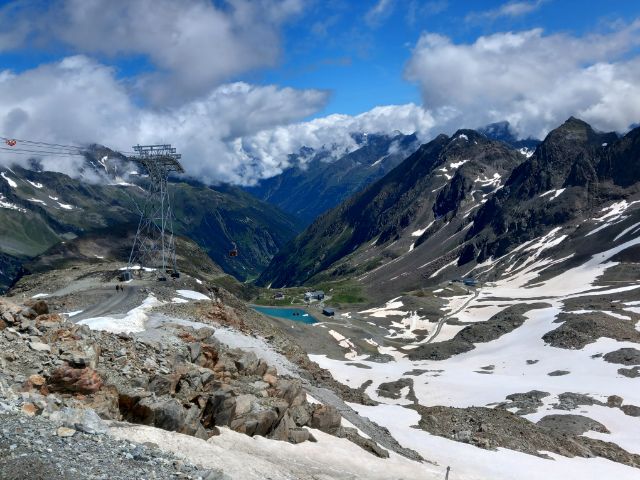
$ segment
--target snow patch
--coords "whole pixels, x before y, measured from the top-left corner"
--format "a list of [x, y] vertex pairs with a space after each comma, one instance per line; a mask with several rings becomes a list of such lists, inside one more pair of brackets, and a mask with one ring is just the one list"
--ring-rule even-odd
[[6, 172], [0, 172], [0, 176], [6, 180], [10, 187], [15, 188], [17, 188], [17, 183], [13, 180], [10, 178], [6, 176]]
[[419, 237], [423, 235], [435, 222], [435, 220], [434, 220], [422, 229], [416, 230], [410, 234], [414, 237]]
[[81, 320], [78, 324], [83, 325], [87, 325], [90, 329], [95, 330], [105, 331], [113, 333], [134, 333], [144, 331], [146, 323], [148, 319], [148, 311], [154, 307], [163, 304], [151, 293], [141, 305], [131, 310], [124, 315], [120, 315], [97, 317]]
[[196, 300], [211, 300], [211, 298], [206, 295], [202, 294], [202, 293], [191, 290], [176, 290], [177, 294], [185, 298]]

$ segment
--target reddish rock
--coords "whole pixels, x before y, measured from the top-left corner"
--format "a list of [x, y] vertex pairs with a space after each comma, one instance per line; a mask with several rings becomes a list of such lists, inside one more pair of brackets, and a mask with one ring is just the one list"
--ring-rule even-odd
[[26, 403], [22, 405], [21, 409], [26, 415], [30, 416], [34, 416], [38, 413], [38, 409], [34, 404], [30, 403]]
[[217, 349], [213, 345], [207, 344], [201, 344], [201, 350], [200, 355], [198, 358], [198, 364], [203, 367], [213, 370], [215, 366], [218, 361], [219, 355]]
[[46, 324], [52, 325], [63, 322], [63, 318], [58, 314], [40, 314], [35, 318], [37, 326], [44, 325], [48, 325]]
[[272, 386], [276, 385], [278, 381], [277, 377], [271, 374], [268, 373], [263, 376], [263, 380], [271, 386]]
[[103, 382], [99, 374], [94, 370], [88, 367], [84, 368], [73, 368], [67, 365], [59, 368], [54, 371], [49, 378], [47, 385], [49, 391], [54, 392], [71, 393], [92, 394], [98, 391], [102, 387]]
[[28, 381], [31, 385], [39, 387], [43, 386], [45, 384], [46, 380], [43, 376], [36, 374], [32, 375], [28, 378]]

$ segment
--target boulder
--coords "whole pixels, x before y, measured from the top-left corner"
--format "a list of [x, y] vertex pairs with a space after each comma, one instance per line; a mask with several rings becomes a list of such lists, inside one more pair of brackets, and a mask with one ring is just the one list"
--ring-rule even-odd
[[327, 433], [333, 434], [337, 431], [341, 424], [341, 415], [334, 406], [318, 405], [314, 409], [311, 415], [309, 426]]
[[306, 403], [306, 394], [302, 388], [301, 382], [298, 380], [291, 380], [279, 379], [273, 389], [272, 396], [274, 396], [286, 400], [290, 406], [296, 406]]
[[355, 428], [341, 427], [336, 431], [336, 436], [347, 439], [369, 452], [381, 458], [389, 458], [389, 452], [378, 445], [377, 443], [370, 439], [361, 436]]
[[607, 398], [607, 403], [606, 403], [608, 407], [617, 408], [621, 406], [623, 402], [623, 398], [619, 396], [616, 395], [612, 395]]
[[201, 345], [199, 342], [193, 342], [188, 345], [191, 361], [195, 363], [198, 358], [200, 355], [202, 350]]
[[111, 384], [104, 386], [97, 392], [87, 399], [86, 405], [97, 413], [102, 419], [117, 420], [121, 420], [121, 416], [119, 406], [119, 396], [117, 388]]
[[76, 430], [72, 428], [63, 427], [59, 427], [56, 431], [56, 435], [59, 437], [66, 438], [74, 436], [76, 432]]
[[276, 427], [268, 437], [275, 440], [285, 441], [289, 441], [290, 435], [290, 430], [297, 428], [295, 423], [287, 412], [282, 418]]
[[274, 375], [267, 373], [263, 375], [263, 381], [264, 381], [269, 384], [269, 385], [274, 386], [277, 384], [278, 380], [278, 378]]
[[15, 318], [10, 312], [6, 311], [5, 313], [4, 311], [0, 317], [1, 320], [0, 323], [4, 323], [8, 326], [12, 325], [16, 322]]
[[213, 345], [209, 344], [201, 344], [201, 353], [198, 359], [197, 363], [201, 366], [213, 370], [217, 363], [219, 357], [217, 348]]
[[51, 347], [48, 345], [44, 343], [35, 341], [30, 341], [28, 344], [31, 349], [35, 351], [42, 352], [51, 352]]
[[51, 392], [72, 393], [91, 394], [96, 392], [102, 387], [103, 382], [100, 376], [96, 371], [89, 367], [83, 368], [74, 368], [68, 365], [55, 369], [50, 376], [47, 383], [47, 387]]
[[96, 344], [89, 345], [79, 342], [68, 347], [69, 351], [64, 351], [60, 356], [61, 359], [65, 361], [70, 365], [76, 368], [80, 368], [89, 367], [93, 369], [97, 368], [101, 352], [100, 346]]
[[49, 418], [53, 421], [62, 424], [62, 426], [93, 435], [104, 434], [109, 430], [104, 421], [91, 409], [86, 409], [65, 407], [59, 411], [53, 413]]
[[35, 311], [37, 315], [44, 315], [49, 314], [49, 307], [46, 301], [41, 299], [42, 300], [38, 300], [31, 305], [31, 309]]
[[159, 396], [167, 395], [171, 394], [171, 395], [175, 394], [175, 390], [180, 378], [178, 375], [172, 374], [165, 375], [157, 374], [150, 381], [148, 387], [149, 390]]
[[36, 326], [39, 328], [43, 328], [45, 329], [57, 326], [59, 324], [64, 320], [60, 315], [56, 314], [42, 314], [35, 318]]
[[30, 320], [34, 320], [38, 315], [38, 313], [33, 309], [29, 307], [26, 307], [21, 310], [20, 311], [20, 315], [25, 318]]
[[39, 387], [43, 386], [46, 382], [46, 380], [42, 375], [34, 374], [28, 378], [28, 382], [33, 386]]
[[640, 407], [633, 405], [624, 405], [619, 408], [626, 414], [626, 415], [634, 417], [640, 417]]
[[297, 426], [301, 427], [302, 426], [306, 426], [309, 422], [311, 418], [307, 407], [303, 405], [296, 405], [289, 410], [291, 417]]
[[247, 351], [243, 352], [239, 359], [234, 362], [238, 371], [244, 375], [254, 375], [257, 369], [259, 362], [259, 360], [253, 351]]

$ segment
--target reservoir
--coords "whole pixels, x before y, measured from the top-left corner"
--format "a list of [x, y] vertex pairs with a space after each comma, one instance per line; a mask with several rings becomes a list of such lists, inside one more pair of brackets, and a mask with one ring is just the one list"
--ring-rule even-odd
[[265, 315], [308, 324], [318, 323], [316, 319], [305, 311], [298, 308], [284, 308], [260, 306], [252, 306], [253, 309]]

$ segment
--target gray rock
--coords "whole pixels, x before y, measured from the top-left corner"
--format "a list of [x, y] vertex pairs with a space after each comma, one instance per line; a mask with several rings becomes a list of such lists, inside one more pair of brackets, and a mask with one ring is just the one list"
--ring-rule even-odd
[[607, 398], [607, 406], [613, 408], [618, 408], [623, 405], [623, 401], [624, 401], [622, 397], [616, 395], [612, 395]]
[[191, 361], [195, 363], [201, 353], [201, 346], [200, 342], [193, 342], [188, 345], [189, 351], [190, 351]]
[[611, 363], [627, 365], [629, 366], [634, 365], [640, 365], [640, 350], [633, 348], [621, 348], [621, 349], [608, 353], [603, 356], [604, 360]]
[[634, 417], [640, 417], [640, 407], [633, 405], [624, 405], [619, 408], [626, 414], [626, 415]]
[[640, 369], [639, 365], [631, 368], [619, 368], [617, 372], [621, 375], [631, 378], [636, 378], [640, 377]]
[[40, 342], [30, 341], [28, 345], [32, 350], [42, 352], [51, 352], [51, 347], [48, 345]]
[[208, 470], [200, 473], [200, 477], [204, 480], [232, 480], [228, 475], [224, 474], [223, 470], [219, 469], [214, 469], [212, 470]]
[[53, 421], [61, 424], [66, 427], [74, 429], [88, 434], [95, 435], [105, 434], [108, 430], [108, 428], [104, 421], [98, 416], [94, 410], [90, 409], [81, 409], [66, 407], [58, 411], [53, 413], [50, 417]]
[[538, 421], [537, 425], [546, 429], [565, 434], [580, 435], [588, 431], [594, 431], [602, 433], [610, 433], [608, 429], [602, 424], [592, 419], [585, 416], [568, 414], [564, 415], [560, 414], [546, 415]]

